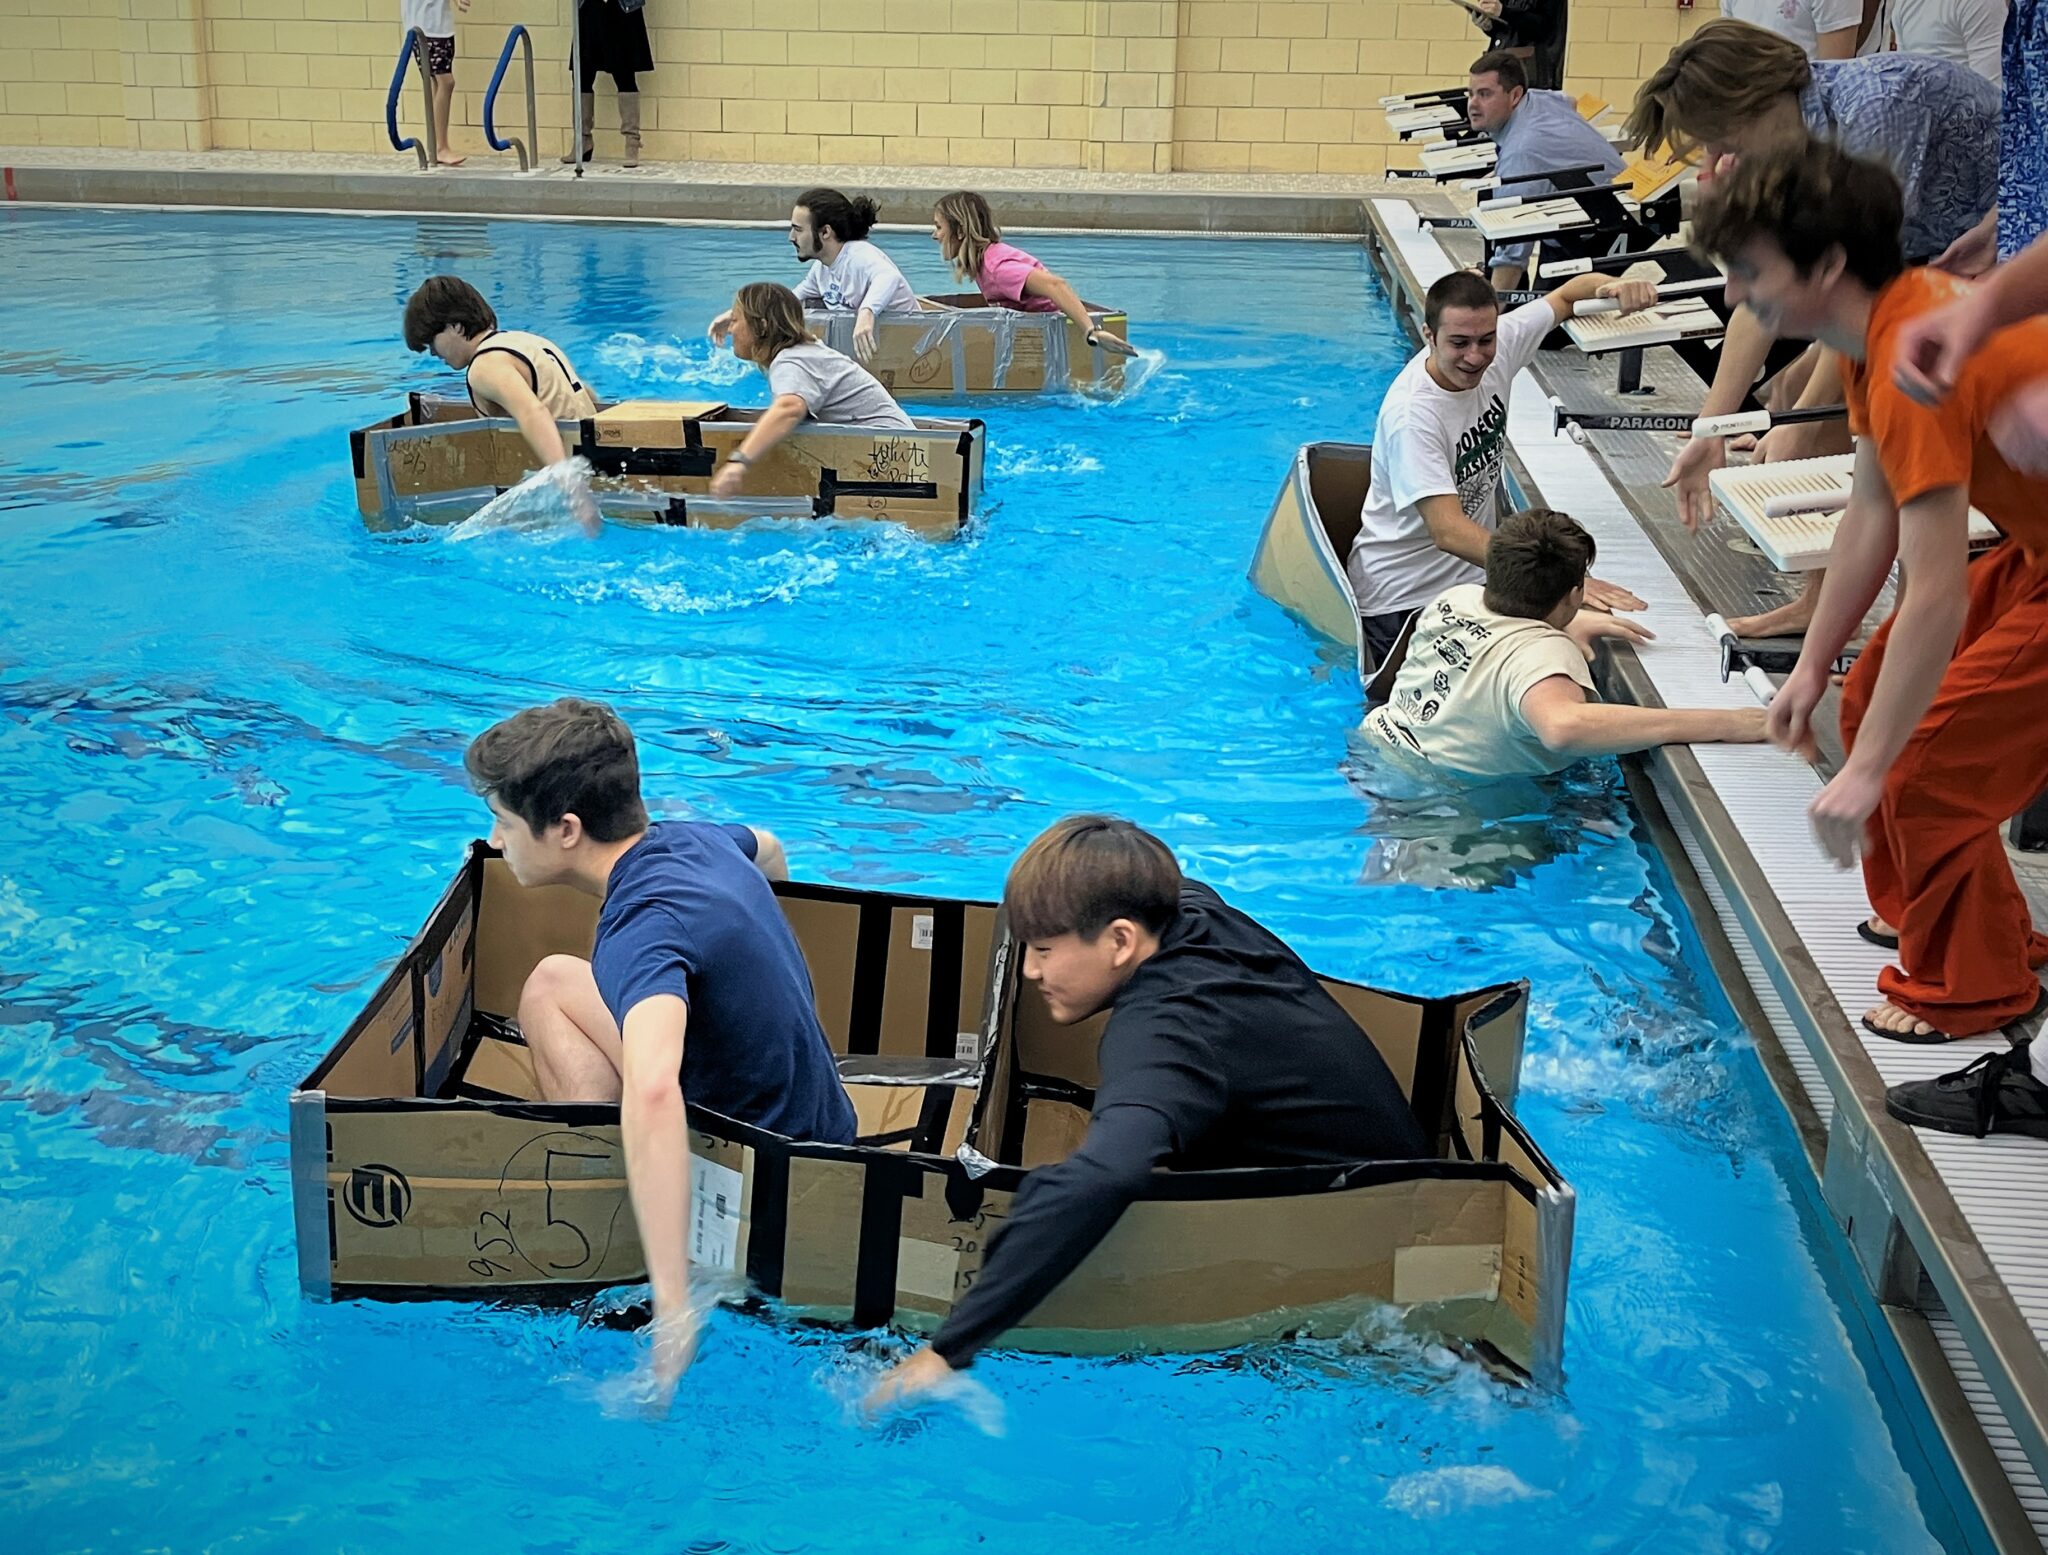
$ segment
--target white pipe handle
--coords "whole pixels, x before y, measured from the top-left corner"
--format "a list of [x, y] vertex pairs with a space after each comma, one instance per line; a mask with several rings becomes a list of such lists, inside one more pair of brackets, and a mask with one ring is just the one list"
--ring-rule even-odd
[[1743, 671], [1743, 679], [1761, 704], [1768, 706], [1775, 696], [1776, 688], [1767, 675], [1760, 667], [1752, 663], [1746, 666]]
[[1761, 434], [1769, 430], [1771, 423], [1770, 411], [1758, 410], [1695, 418], [1692, 427], [1694, 437], [1718, 436], [1722, 437], [1751, 433]]

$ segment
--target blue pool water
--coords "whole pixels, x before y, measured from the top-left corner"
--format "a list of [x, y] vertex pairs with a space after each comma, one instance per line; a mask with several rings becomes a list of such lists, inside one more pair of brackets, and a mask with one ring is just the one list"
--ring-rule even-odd
[[[1796, 1147], [1609, 764], [1490, 809], [1378, 802], [1348, 737], [1358, 698], [1347, 673], [1242, 578], [1260, 523], [1297, 442], [1363, 435], [1404, 350], [1358, 249], [1332, 245], [1048, 238], [1033, 244], [1167, 358], [1131, 398], [984, 406], [992, 442], [985, 519], [956, 544], [870, 527], [370, 536], [354, 514], [344, 435], [448, 377], [398, 340], [400, 306], [421, 277], [451, 269], [481, 284], [506, 319], [557, 337], [601, 393], [755, 398], [758, 382], [704, 347], [700, 329], [740, 280], [795, 273], [775, 232], [4, 210], [10, 306], [0, 345], [0, 787], [9, 797], [0, 889], [0, 1542], [16, 1550], [716, 1551], [1729, 1550], [1927, 1551], [1952, 1534], [1858, 1312], [1845, 1310]], [[876, 1363], [861, 1343], [722, 1315], [670, 1421], [609, 1419], [595, 1396], [634, 1344], [555, 1315], [447, 1304], [312, 1306], [295, 1289], [284, 1101], [422, 916], [484, 818], [459, 769], [469, 735], [522, 703], [570, 692], [610, 698], [635, 726], [657, 811], [741, 817], [781, 832], [800, 876], [992, 895], [1017, 847], [1062, 812], [1110, 807], [1162, 832], [1188, 864], [1332, 973], [1425, 992], [1528, 976], [1536, 990], [1521, 1113], [1581, 1196], [1562, 1390], [1515, 1391], [1435, 1348], [1396, 1338], [1121, 1362], [991, 1356], [975, 1369], [1007, 1413], [1000, 1440], [949, 1414], [863, 1431], [846, 1407]], [[887, 235], [920, 287], [946, 284], [925, 241]]]

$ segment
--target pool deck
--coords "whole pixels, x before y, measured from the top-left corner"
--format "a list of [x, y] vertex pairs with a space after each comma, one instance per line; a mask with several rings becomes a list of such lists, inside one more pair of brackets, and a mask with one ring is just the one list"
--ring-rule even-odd
[[[1910, 1366], [1989, 1533], [2000, 1550], [2048, 1548], [2048, 1193], [2048, 1145], [2020, 1138], [1975, 1139], [1909, 1129], [1884, 1113], [1885, 1087], [1955, 1070], [2005, 1039], [1993, 1036], [1929, 1049], [1875, 1038], [1857, 1024], [1890, 957], [1853, 933], [1869, 910], [1859, 873], [1835, 869], [1813, 843], [1804, 812], [1840, 759], [1823, 747], [1824, 771], [1768, 746], [1667, 748], [1641, 763], [1670, 834], [1660, 840], [1730, 991], [1805, 1141], [1825, 1199]], [[1613, 360], [1550, 352], [1516, 385], [1509, 430], [1524, 495], [1570, 512], [1596, 535], [1602, 573], [1643, 595], [1656, 643], [1612, 657], [1602, 679], [1610, 693], [1667, 705], [1755, 705], [1741, 678], [1725, 684], [1705, 611], [1733, 615], [1780, 596], [1772, 576], [1727, 517], [1688, 537], [1660, 480], [1678, 446], [1673, 434], [1588, 432], [1583, 446], [1552, 431], [1550, 394], [1579, 410], [1697, 412], [1704, 387], [1666, 352], [1649, 352], [1649, 399], [1619, 396]], [[1411, 309], [1436, 275], [1477, 258], [1475, 239], [1417, 225], [1413, 210], [1440, 195], [1372, 199], [1368, 244]], [[2016, 872], [2043, 920], [2048, 922], [2048, 859], [2014, 853]]]
[[1387, 179], [1351, 175], [1122, 174], [1050, 169], [903, 168], [722, 163], [646, 164], [633, 170], [593, 163], [581, 176], [551, 159], [521, 174], [509, 155], [473, 156], [461, 168], [420, 170], [410, 152], [369, 155], [249, 152], [142, 152], [117, 149], [0, 146], [0, 199], [10, 202], [157, 207], [264, 208], [441, 215], [783, 224], [792, 195], [820, 182], [876, 196], [890, 224], [923, 224], [936, 197], [965, 184], [993, 196], [1006, 227], [1358, 237], [1365, 231], [1364, 199], [1394, 187]]

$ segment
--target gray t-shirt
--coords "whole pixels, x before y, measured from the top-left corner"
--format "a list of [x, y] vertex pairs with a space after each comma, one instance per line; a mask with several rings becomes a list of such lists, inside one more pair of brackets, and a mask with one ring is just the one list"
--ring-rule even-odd
[[793, 394], [804, 400], [810, 419], [827, 424], [910, 430], [913, 422], [876, 378], [847, 356], [814, 341], [783, 348], [766, 368], [772, 395]]

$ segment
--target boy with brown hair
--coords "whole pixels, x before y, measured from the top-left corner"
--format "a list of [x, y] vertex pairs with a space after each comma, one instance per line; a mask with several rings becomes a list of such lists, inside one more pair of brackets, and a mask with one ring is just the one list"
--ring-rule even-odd
[[[1929, 1044], [1997, 1031], [2038, 1009], [2043, 993], [2035, 969], [2048, 956], [2006, 859], [1999, 828], [2048, 785], [2048, 737], [2038, 716], [2048, 694], [2048, 481], [2018, 472], [1996, 446], [1991, 427], [2018, 390], [2048, 375], [2048, 319], [2002, 328], [1958, 372], [1953, 391], [1936, 407], [1916, 402], [1895, 383], [1900, 341], [1913, 322], [1965, 294], [1971, 283], [1903, 263], [1899, 185], [1887, 169], [1819, 141], [1746, 161], [1717, 183], [1694, 223], [1695, 243], [1723, 260], [1730, 302], [1744, 302], [1776, 333], [1818, 340], [1841, 354], [1851, 432], [1858, 438], [1852, 488], [1803, 653], [1769, 712], [1772, 739], [1810, 755], [1812, 715], [1829, 688], [1829, 668], [1874, 601], [1896, 559], [1903, 573], [1897, 607], [1856, 662], [1842, 691], [1841, 727], [1848, 758], [1810, 808], [1821, 846], [1845, 868], [1861, 855], [1866, 888], [1882, 928], [1896, 926], [1900, 961], [1877, 980], [1885, 1000], [1862, 1018], [1866, 1030], [1896, 1040]], [[1965, 1085], [1929, 1090], [1916, 1122], [1978, 1126], [1976, 1103], [2001, 1097], [2002, 1067]], [[1968, 513], [1975, 504], [2009, 539], [1973, 565], [1968, 558]]]
[[1100, 1074], [1087, 1135], [1074, 1155], [1028, 1174], [1003, 1227], [991, 1240], [982, 1276], [954, 1308], [931, 1343], [890, 1371], [867, 1397], [870, 1411], [942, 1387], [983, 1347], [1025, 1318], [1106, 1236], [1156, 1168], [1202, 1169], [1429, 1157], [1430, 1143], [1374, 1045], [1283, 942], [1203, 885], [1183, 877], [1167, 845], [1124, 819], [1079, 814], [1058, 822], [1028, 846], [1011, 870], [1003, 896], [1010, 929], [1023, 948], [1022, 975], [1039, 987], [1053, 1021], [1068, 1026], [1110, 1009], [1098, 1050]]
[[628, 1184], [654, 1300], [653, 1403], [664, 1403], [695, 1349], [697, 1318], [691, 1301], [686, 1229], [690, 1173], [685, 1102], [791, 1138], [848, 1144], [855, 1134], [854, 1114], [818, 1020], [806, 963], [768, 882], [788, 874], [781, 845], [768, 831], [693, 821], [650, 823], [641, 796], [637, 755], [630, 729], [604, 704], [567, 698], [521, 712], [478, 735], [465, 753], [465, 767], [494, 816], [491, 838], [521, 886], [567, 885], [603, 900], [591, 959], [549, 955], [534, 968], [522, 992], [517, 1016], [545, 1101], [618, 1102]]
[[1632, 752], [1667, 743], [1754, 743], [1764, 739], [1763, 709], [1647, 709], [1599, 702], [1587, 666], [1598, 637], [1647, 640], [1648, 630], [1584, 606], [1587, 578], [1597, 550], [1592, 536], [1567, 515], [1539, 507], [1508, 516], [1487, 545], [1485, 583], [1454, 586], [1421, 611], [1387, 703], [1369, 712], [1364, 728], [1386, 747], [1426, 763], [1432, 775], [1477, 782], [1556, 771], [1581, 758]]
[[533, 333], [500, 330], [494, 310], [480, 292], [458, 277], [433, 275], [414, 291], [404, 310], [403, 333], [407, 347], [416, 352], [431, 350], [443, 363], [464, 373], [467, 392], [480, 415], [511, 417], [542, 466], [558, 465], [567, 455], [557, 423], [596, 415], [596, 402], [558, 345]]

